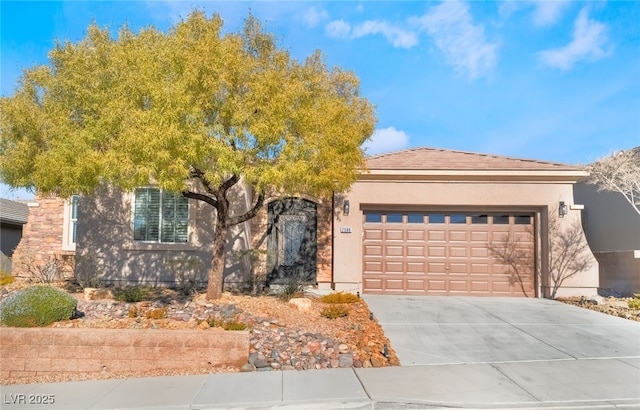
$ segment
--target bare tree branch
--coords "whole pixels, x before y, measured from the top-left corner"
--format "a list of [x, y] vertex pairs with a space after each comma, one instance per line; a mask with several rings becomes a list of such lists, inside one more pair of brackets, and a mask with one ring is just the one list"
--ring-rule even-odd
[[626, 151], [621, 151], [599, 160], [588, 166], [590, 174], [589, 182], [598, 185], [599, 190], [619, 191], [640, 215], [640, 146]]

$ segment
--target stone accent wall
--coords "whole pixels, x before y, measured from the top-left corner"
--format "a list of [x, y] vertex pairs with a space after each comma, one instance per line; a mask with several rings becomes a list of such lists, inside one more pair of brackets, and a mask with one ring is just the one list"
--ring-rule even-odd
[[13, 255], [13, 276], [28, 277], [32, 275], [31, 268], [41, 266], [51, 261], [56, 261], [64, 270], [64, 274], [70, 274], [73, 270], [73, 259], [75, 251], [63, 251], [64, 200], [56, 197], [43, 197], [36, 195], [35, 199], [29, 206], [27, 222], [24, 226], [22, 238]]
[[158, 370], [191, 369], [196, 370], [226, 366], [240, 366], [248, 361], [249, 331], [225, 331], [216, 329], [200, 330], [122, 329], [104, 329], [78, 328], [74, 329], [54, 328], [1, 328], [0, 333], [0, 356], [2, 360], [0, 367], [0, 375], [2, 379], [60, 374], [67, 375], [79, 374], [98, 375], [104, 372], [132, 373]]

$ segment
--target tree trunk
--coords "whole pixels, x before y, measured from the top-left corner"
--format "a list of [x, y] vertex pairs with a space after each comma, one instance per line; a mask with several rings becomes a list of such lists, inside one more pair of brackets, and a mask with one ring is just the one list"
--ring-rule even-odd
[[211, 266], [208, 275], [208, 283], [206, 296], [207, 300], [214, 300], [218, 299], [222, 296], [223, 284], [223, 279], [225, 264], [225, 248], [228, 229], [222, 226], [222, 224], [218, 223], [215, 229], [214, 234], [212, 255]]

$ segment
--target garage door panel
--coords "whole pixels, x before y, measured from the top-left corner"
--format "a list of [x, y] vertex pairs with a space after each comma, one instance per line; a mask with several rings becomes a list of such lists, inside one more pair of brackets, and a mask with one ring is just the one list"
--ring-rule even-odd
[[381, 229], [374, 229], [368, 228], [364, 230], [364, 239], [367, 240], [382, 240], [383, 236], [382, 235], [383, 230]]
[[402, 261], [386, 261], [385, 264], [385, 273], [391, 274], [402, 273], [404, 272], [404, 262]]
[[[369, 292], [402, 294], [401, 293], [440, 295], [482, 295], [525, 296], [521, 289], [521, 284], [529, 296], [535, 296], [533, 273], [534, 238], [531, 225], [516, 225], [515, 213], [511, 213], [508, 218], [495, 219], [492, 215], [480, 219], [473, 217], [487, 213], [479, 212], [471, 214], [456, 213], [455, 223], [451, 223], [451, 213], [436, 213], [437, 218], [410, 219], [408, 213], [404, 213], [400, 223], [397, 215], [403, 213], [394, 211], [394, 223], [387, 223], [385, 217], [379, 222], [364, 223], [363, 248], [363, 289]], [[531, 266], [523, 277], [522, 283], [513, 281], [510, 267], [496, 259], [489, 249], [489, 243], [500, 245], [509, 236], [518, 242], [517, 248], [531, 260]]]
[[465, 245], [464, 247], [458, 246], [450, 246], [449, 249], [449, 257], [454, 258], [465, 258], [468, 256], [467, 253], [467, 248]]
[[380, 245], [365, 245], [364, 248], [364, 256], [367, 257], [373, 257], [382, 256], [382, 246]]
[[395, 229], [386, 229], [385, 232], [385, 239], [388, 241], [403, 241], [404, 239], [404, 231]]
[[463, 230], [451, 230], [453, 231], [449, 231], [449, 241], [454, 242], [467, 242], [468, 240], [468, 232]]
[[386, 279], [385, 282], [385, 289], [392, 290], [404, 290], [403, 281], [404, 280], [398, 279], [399, 280], [393, 279]]
[[423, 262], [416, 262], [408, 261], [406, 262], [407, 272], [409, 274], [416, 274], [414, 273], [424, 274], [425, 272], [425, 263]]
[[382, 262], [381, 260], [379, 261], [365, 261], [364, 266], [364, 271], [368, 273], [382, 273]]

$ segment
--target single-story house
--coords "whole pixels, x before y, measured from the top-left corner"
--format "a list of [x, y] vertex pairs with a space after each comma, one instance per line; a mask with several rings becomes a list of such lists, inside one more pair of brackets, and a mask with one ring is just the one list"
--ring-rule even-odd
[[[555, 217], [561, 227], [580, 223], [583, 206], [574, 202], [573, 186], [589, 174], [581, 168], [564, 164], [432, 148], [417, 148], [367, 157], [367, 168], [349, 190], [324, 199], [305, 197], [269, 198], [259, 216], [235, 228], [228, 240], [225, 286], [238, 286], [254, 278], [275, 285], [296, 276], [323, 289], [368, 293], [426, 295], [470, 295], [548, 297], [553, 286], [549, 273], [549, 221]], [[214, 214], [210, 206], [148, 186], [127, 193], [108, 188], [91, 198], [82, 196], [75, 206], [67, 202], [60, 210], [78, 209], [66, 223], [75, 223], [76, 271], [97, 272], [102, 280], [115, 283], [138, 282], [172, 285], [180, 275], [194, 274], [203, 282], [210, 263]], [[557, 295], [595, 295], [599, 285], [597, 262], [590, 252], [586, 256], [592, 266], [566, 280]], [[504, 238], [511, 238], [518, 252], [520, 269], [515, 276], [508, 263], [495, 255]], [[245, 208], [253, 200], [250, 190], [237, 189], [234, 203]], [[579, 240], [585, 240], [581, 230]]]
[[599, 190], [597, 186], [586, 182], [580, 182], [575, 185], [574, 191], [576, 200], [585, 205], [583, 216], [583, 225], [589, 245], [599, 264], [600, 294], [607, 295], [631, 296], [636, 293], [640, 293], [640, 215], [620, 192]]

